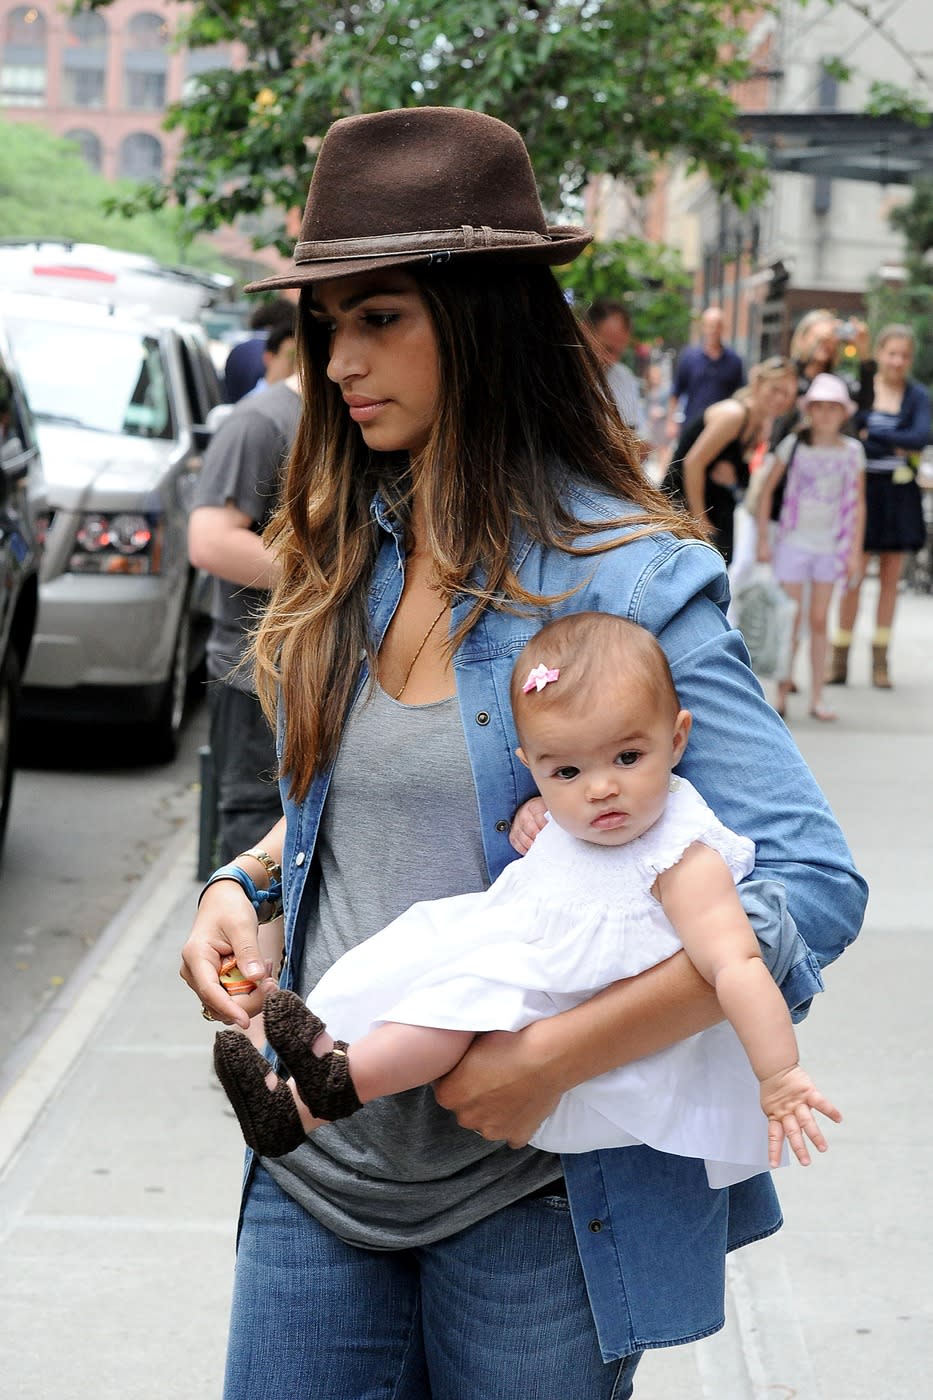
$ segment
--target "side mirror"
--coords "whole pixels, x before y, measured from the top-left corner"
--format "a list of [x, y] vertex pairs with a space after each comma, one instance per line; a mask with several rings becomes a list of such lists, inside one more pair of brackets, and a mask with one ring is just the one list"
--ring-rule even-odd
[[15, 481], [23, 479], [28, 473], [33, 454], [25, 451], [21, 440], [15, 435], [5, 439], [0, 447], [0, 469], [8, 481]]

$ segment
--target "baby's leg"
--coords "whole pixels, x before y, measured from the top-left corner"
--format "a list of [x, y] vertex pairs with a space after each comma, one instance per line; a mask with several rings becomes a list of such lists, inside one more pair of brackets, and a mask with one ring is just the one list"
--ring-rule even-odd
[[349, 1115], [371, 1099], [429, 1083], [444, 1074], [459, 1061], [472, 1039], [474, 1033], [387, 1023], [364, 1036], [351, 1047], [328, 1036], [320, 1019], [293, 992], [276, 989], [268, 994], [264, 1007], [266, 1035], [290, 1072], [292, 1091], [304, 1101], [305, 1110], [327, 1121]]
[[[474, 1032], [392, 1023], [384, 1023], [348, 1047], [350, 1073], [359, 1098], [364, 1102], [431, 1083], [444, 1075], [458, 1063], [474, 1038]], [[318, 1045], [331, 1037], [319, 1036]]]

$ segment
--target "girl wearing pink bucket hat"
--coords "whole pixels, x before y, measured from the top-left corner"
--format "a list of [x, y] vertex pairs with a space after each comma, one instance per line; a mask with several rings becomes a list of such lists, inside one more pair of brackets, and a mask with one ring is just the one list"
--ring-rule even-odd
[[774, 575], [797, 608], [788, 674], [778, 681], [776, 708], [782, 716], [793, 687], [792, 669], [806, 592], [809, 598], [807, 616], [810, 645], [810, 716], [825, 722], [837, 718], [823, 703], [823, 688], [826, 669], [828, 616], [834, 589], [854, 578], [858, 570], [865, 519], [865, 453], [858, 440], [844, 435], [841, 428], [857, 409], [844, 382], [836, 374], [817, 373], [802, 402], [805, 418], [803, 427], [777, 445], [775, 466], [768, 476], [758, 505], [759, 561], [766, 562], [773, 557], [769, 525], [774, 491], [787, 476], [773, 550]]
[[[508, 688], [516, 657], [547, 618], [608, 610], [648, 627], [666, 651], [683, 704], [703, 714], [682, 770], [726, 820], [756, 844], [756, 868], [738, 891], [789, 1006], [804, 1006], [821, 986], [816, 966], [832, 960], [857, 933], [866, 895], [840, 833], [787, 731], [764, 700], [723, 612], [728, 597], [723, 561], [644, 478], [595, 356], [549, 270], [583, 251], [590, 235], [545, 220], [522, 138], [492, 116], [453, 109], [422, 108], [352, 117], [334, 124], [321, 143], [292, 272], [272, 282], [299, 288], [299, 358], [304, 407], [277, 515], [266, 537], [282, 572], [255, 641], [256, 682], [276, 723], [284, 819], [208, 882], [182, 960], [206, 1018], [244, 1027], [261, 1008], [264, 988], [233, 998], [218, 973], [231, 954], [247, 979], [268, 986], [270, 966], [303, 999], [340, 956], [416, 902], [484, 890], [537, 831], [534, 781], [518, 759]], [[767, 1174], [712, 1192], [701, 1162], [636, 1147], [553, 1155], [527, 1145], [566, 1088], [689, 1037], [720, 1019], [714, 993], [678, 953], [659, 966], [518, 1032], [484, 1035], [436, 1085], [377, 1101], [314, 1132], [282, 1159], [248, 1159], [228, 1355], [225, 1400], [392, 1395], [397, 1400], [516, 1400], [529, 1395], [627, 1400], [643, 1349], [692, 1340], [722, 1326], [724, 1251], [777, 1230], [781, 1213]], [[274, 911], [284, 899], [284, 949], [258, 917]]]

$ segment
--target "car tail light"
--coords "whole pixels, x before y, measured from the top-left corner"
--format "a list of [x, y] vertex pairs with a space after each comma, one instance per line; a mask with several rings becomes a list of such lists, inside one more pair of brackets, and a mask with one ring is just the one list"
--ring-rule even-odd
[[95, 512], [83, 515], [76, 533], [74, 550], [69, 561], [69, 571], [82, 573], [140, 574], [156, 574], [160, 571], [162, 547], [162, 527], [159, 521], [141, 514], [129, 513], [106, 514]]

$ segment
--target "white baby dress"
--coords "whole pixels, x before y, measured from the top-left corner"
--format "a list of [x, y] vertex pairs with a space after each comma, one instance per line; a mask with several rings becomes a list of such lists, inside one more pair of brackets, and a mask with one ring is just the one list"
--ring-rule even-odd
[[[683, 946], [650, 889], [659, 873], [674, 866], [691, 843], [699, 841], [721, 853], [736, 883], [754, 867], [754, 843], [727, 830], [688, 781], [674, 777], [663, 817], [644, 835], [623, 846], [608, 848], [578, 840], [550, 820], [526, 856], [511, 863], [487, 891], [415, 904], [391, 924], [344, 955], [325, 974], [307, 1000], [333, 1036], [352, 1042], [383, 1021], [474, 1031], [519, 1030], [531, 1022], [578, 1005], [614, 981], [634, 975], [670, 957]], [[767, 1121], [760, 1107], [758, 1083], [733, 1028], [725, 1022], [664, 1050], [590, 1080], [567, 1092], [531, 1139], [533, 1145], [559, 1154], [642, 1143], [671, 1154], [705, 1159], [710, 1186], [721, 1187], [768, 1170]]]

